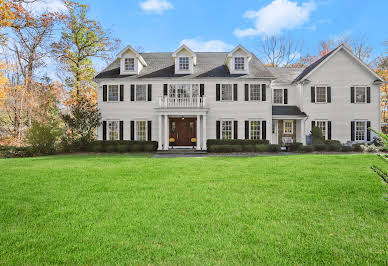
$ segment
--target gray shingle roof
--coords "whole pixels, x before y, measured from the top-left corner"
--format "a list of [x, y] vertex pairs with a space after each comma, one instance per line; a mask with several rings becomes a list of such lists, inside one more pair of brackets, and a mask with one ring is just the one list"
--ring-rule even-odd
[[297, 68], [279, 67], [267, 67], [267, 69], [271, 71], [276, 78], [277, 79], [273, 82], [276, 84], [277, 83], [292, 83], [301, 73], [305, 68]]
[[244, 74], [234, 75], [230, 74], [228, 69], [225, 65], [225, 60], [228, 53], [212, 52], [197, 52], [197, 64], [194, 69], [194, 74], [184, 75], [176, 75], [172, 55], [172, 53], [140, 53], [146, 62], [148, 66], [142, 69], [139, 75], [120, 75], [120, 60], [116, 59], [113, 63], [95, 77], [97, 79], [112, 78], [138, 79], [143, 78], [178, 78], [185, 79], [208, 78], [236, 78], [234, 79], [243, 78], [275, 78], [273, 74], [268, 70], [256, 56], [253, 56], [249, 64], [250, 74], [246, 75]]
[[305, 117], [307, 116], [306, 113], [302, 112], [297, 106], [272, 106], [272, 115], [281, 115], [288, 116], [286, 115], [293, 116], [301, 116]]

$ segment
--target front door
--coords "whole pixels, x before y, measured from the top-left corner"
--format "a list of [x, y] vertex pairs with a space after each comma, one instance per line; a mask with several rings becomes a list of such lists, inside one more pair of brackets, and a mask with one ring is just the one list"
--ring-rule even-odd
[[192, 146], [191, 138], [196, 138], [196, 118], [170, 118], [169, 121], [169, 129], [170, 135], [169, 133], [170, 138], [174, 138], [175, 139], [174, 146]]

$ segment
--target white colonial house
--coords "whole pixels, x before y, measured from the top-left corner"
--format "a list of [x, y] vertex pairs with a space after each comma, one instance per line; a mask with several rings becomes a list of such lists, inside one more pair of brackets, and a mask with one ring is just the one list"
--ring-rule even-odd
[[206, 150], [206, 140], [211, 139], [266, 139], [275, 144], [283, 144], [291, 142], [301, 142], [305, 144], [313, 126], [321, 127], [326, 139], [338, 140], [344, 143], [370, 142], [372, 136], [369, 127], [380, 129], [380, 86], [384, 81], [346, 47], [342, 45], [306, 68], [275, 68], [265, 67], [255, 55], [240, 45], [230, 52], [194, 52], [188, 47], [183, 45], [173, 53], [139, 53], [129, 46], [121, 51], [114, 62], [96, 76], [98, 87], [98, 103], [102, 117], [102, 124], [98, 131], [98, 140], [147, 140], [158, 141], [160, 150], [168, 150], [172, 144], [176, 146], [191, 146], [194, 140], [197, 150]]

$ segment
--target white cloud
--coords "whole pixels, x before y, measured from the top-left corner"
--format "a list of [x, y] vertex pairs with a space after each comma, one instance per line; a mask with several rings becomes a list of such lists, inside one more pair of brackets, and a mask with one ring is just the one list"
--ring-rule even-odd
[[142, 2], [139, 4], [141, 9], [147, 12], [162, 14], [163, 12], [174, 8], [174, 7], [171, 3], [166, 0], [147, 0], [144, 2]]
[[198, 38], [194, 38], [192, 39], [185, 39], [180, 42], [180, 45], [184, 44], [188, 46], [191, 49], [196, 52], [221, 52], [233, 50], [234, 46], [226, 43], [220, 40], [216, 40], [204, 41]]
[[40, 13], [44, 11], [56, 12], [60, 12], [66, 10], [66, 6], [64, 4], [62, 0], [42, 0], [34, 3], [28, 4], [26, 4], [26, 7], [29, 8], [34, 11]]
[[270, 35], [275, 35], [280, 33], [284, 30], [288, 30], [300, 27], [309, 19], [311, 12], [317, 8], [314, 0], [311, 0], [300, 5], [296, 2], [288, 0], [275, 0], [268, 5], [256, 11], [252, 10], [248, 11], [244, 14], [244, 18], [250, 19], [254, 21], [254, 26], [246, 29], [235, 29], [234, 34], [238, 37], [256, 36], [261, 34]]

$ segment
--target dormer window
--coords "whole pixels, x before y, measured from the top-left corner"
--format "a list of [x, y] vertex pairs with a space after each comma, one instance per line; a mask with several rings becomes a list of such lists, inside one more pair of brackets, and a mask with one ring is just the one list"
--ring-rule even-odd
[[245, 69], [245, 58], [243, 57], [235, 57], [235, 70], [239, 70], [244, 71]]
[[189, 70], [189, 57], [179, 57], [179, 70]]
[[135, 62], [134, 58], [125, 58], [125, 71], [134, 71], [135, 69]]

